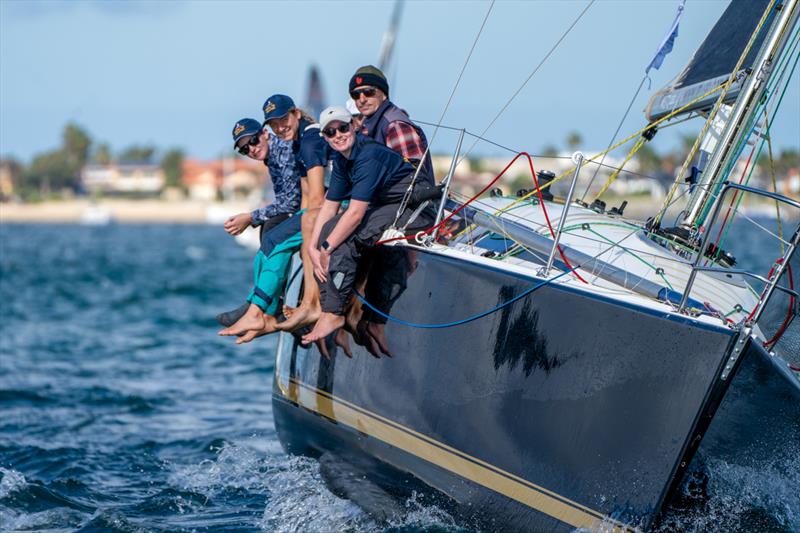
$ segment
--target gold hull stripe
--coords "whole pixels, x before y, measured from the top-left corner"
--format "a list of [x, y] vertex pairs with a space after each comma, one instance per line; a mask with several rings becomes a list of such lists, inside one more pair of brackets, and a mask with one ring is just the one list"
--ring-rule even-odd
[[631, 531], [630, 527], [613, 520], [599, 512], [564, 497], [431, 438], [316, 388], [290, 378], [289, 388], [279, 387], [280, 391], [287, 399], [328, 419], [348, 426], [460, 476], [542, 512], [574, 527], [590, 529], [601, 521], [608, 525], [614, 525], [616, 531]]

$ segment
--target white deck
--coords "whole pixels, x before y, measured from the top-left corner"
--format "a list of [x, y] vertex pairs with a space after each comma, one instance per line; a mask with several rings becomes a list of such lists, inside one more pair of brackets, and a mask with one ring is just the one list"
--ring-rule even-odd
[[[691, 271], [689, 259], [680, 256], [650, 240], [640, 226], [621, 217], [598, 213], [577, 205], [571, 205], [560, 241], [564, 245], [628, 272], [679, 293], [683, 292]], [[757, 303], [758, 295], [740, 275], [699, 272], [691, 292], [691, 298], [709, 305], [735, 323], [743, 321]], [[678, 315], [675, 306], [648, 297], [598, 277], [598, 273], [579, 268], [577, 272], [589, 283], [582, 282], [574, 275], [560, 277], [555, 283], [593, 294], [708, 324], [728, 327], [731, 323], [719, 317], [704, 314], [697, 316]], [[528, 276], [538, 276], [541, 268], [546, 262], [546, 257], [536, 262], [512, 257], [497, 259], [480, 256], [487, 249], [466, 244], [454, 244], [449, 247], [434, 245], [430, 251]], [[517, 205], [501, 216], [550, 239], [550, 232], [546, 225], [542, 209], [539, 205], [526, 202]], [[507, 206], [515, 200], [507, 198], [491, 198], [472, 205], [486, 213], [493, 213]], [[555, 231], [564, 205], [547, 202], [546, 207], [552, 225]], [[550, 280], [562, 273], [554, 268], [549, 274]]]

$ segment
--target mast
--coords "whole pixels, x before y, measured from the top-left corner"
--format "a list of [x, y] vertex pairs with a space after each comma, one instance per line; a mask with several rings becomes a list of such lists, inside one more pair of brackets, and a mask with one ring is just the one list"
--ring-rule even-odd
[[389, 27], [383, 36], [378, 61], [378, 67], [382, 72], [386, 73], [389, 67], [399, 26], [404, 0], [396, 0], [392, 14]]
[[[749, 134], [745, 127], [757, 112], [771, 75], [773, 67], [783, 50], [798, 19], [798, 0], [785, 0], [777, 2], [775, 6], [770, 8], [776, 11], [775, 17], [746, 81], [734, 105], [721, 110], [724, 117], [717, 115], [717, 122], [707, 133], [703, 143], [712, 150], [708, 157], [708, 162], [702, 173], [680, 225], [689, 229], [701, 228], [706, 214], [713, 205], [716, 199], [714, 191], [719, 188], [725, 175], [725, 171], [737, 156], [735, 148], [743, 137]], [[701, 151], [701, 161], [706, 159]]]
[[306, 108], [314, 117], [318, 117], [325, 107], [325, 100], [321, 77], [316, 65], [312, 64], [309, 68], [307, 89], [305, 102]]

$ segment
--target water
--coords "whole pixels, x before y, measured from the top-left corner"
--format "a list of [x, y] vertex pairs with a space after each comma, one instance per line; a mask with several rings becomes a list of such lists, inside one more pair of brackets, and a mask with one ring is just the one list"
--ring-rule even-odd
[[[0, 530], [95, 531], [296, 531], [381, 530], [357, 506], [326, 491], [314, 461], [286, 458], [274, 432], [270, 397], [275, 341], [270, 337], [243, 347], [216, 335], [215, 313], [240, 305], [250, 288], [250, 252], [236, 245], [220, 228], [203, 226], [112, 226], [102, 227], [3, 225], [0, 294], [3, 321], [0, 339]], [[417, 502], [409, 502], [406, 526], [447, 526], [453, 520]]]
[[[215, 313], [237, 306], [250, 287], [250, 252], [238, 246], [220, 228], [203, 226], [113, 225], [107, 227], [4, 225], [0, 227], [0, 315], [0, 531], [467, 531], [449, 515], [416, 495], [405, 503], [406, 515], [390, 526], [377, 524], [354, 504], [333, 495], [323, 486], [316, 461], [285, 456], [274, 431], [270, 398], [275, 338], [265, 338], [243, 347], [216, 336]], [[756, 510], [783, 520], [798, 508], [781, 509], [781, 494], [796, 498], [795, 474], [772, 472], [726, 472], [726, 465], [712, 465], [712, 472], [723, 481], [702, 513], [674, 513], [684, 530], [705, 530], [714, 514], [741, 516]], [[775, 501], [753, 503], [740, 487], [768, 483]]]

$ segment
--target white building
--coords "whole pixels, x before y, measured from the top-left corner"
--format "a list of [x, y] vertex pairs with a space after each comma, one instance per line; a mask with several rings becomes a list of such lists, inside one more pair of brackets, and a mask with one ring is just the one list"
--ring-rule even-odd
[[156, 195], [163, 189], [165, 182], [164, 172], [158, 165], [148, 164], [111, 164], [109, 165], [86, 165], [81, 172], [81, 181], [86, 190], [92, 193], [141, 194]]

